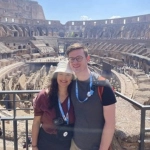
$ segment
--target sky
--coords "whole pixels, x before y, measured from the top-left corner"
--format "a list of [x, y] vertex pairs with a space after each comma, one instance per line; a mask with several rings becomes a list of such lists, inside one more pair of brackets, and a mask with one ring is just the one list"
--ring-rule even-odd
[[46, 20], [60, 20], [61, 23], [64, 24], [68, 21], [95, 20], [100, 20], [113, 18], [126, 17], [142, 15], [146, 14], [150, 14], [150, 0], [36, 0], [43, 8]]

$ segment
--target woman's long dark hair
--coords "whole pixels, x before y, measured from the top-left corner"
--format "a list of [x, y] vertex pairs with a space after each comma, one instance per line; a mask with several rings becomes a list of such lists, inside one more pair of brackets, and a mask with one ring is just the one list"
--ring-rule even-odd
[[[57, 104], [58, 106], [58, 88], [57, 77], [58, 73], [56, 73], [58, 72], [54, 73], [51, 79], [51, 82], [49, 88], [49, 109], [51, 109], [55, 107]], [[72, 80], [71, 83], [69, 85], [67, 89], [68, 93], [69, 98], [71, 94], [72, 82]], [[73, 79], [75, 78], [73, 77], [72, 77]]]

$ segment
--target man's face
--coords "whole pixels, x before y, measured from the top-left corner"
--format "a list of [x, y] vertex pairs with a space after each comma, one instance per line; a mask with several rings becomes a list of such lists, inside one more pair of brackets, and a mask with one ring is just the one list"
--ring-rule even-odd
[[71, 67], [75, 73], [83, 72], [83, 71], [87, 69], [87, 64], [89, 60], [89, 55], [87, 58], [85, 55], [83, 49], [76, 49], [78, 50], [73, 50], [73, 51], [69, 53], [68, 58], [69, 56], [69, 62]]

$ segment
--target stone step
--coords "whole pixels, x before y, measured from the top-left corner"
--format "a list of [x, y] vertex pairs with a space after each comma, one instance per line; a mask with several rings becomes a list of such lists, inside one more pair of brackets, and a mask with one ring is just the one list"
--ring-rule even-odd
[[[6, 150], [15, 150], [13, 147], [9, 146], [8, 147], [7, 145]], [[0, 146], [0, 150], [3, 150], [3, 146]], [[26, 149], [20, 148], [17, 149], [20, 150], [24, 150]], [[28, 150], [33, 150], [31, 149], [30, 149]]]
[[[149, 144], [150, 144], [150, 139], [145, 139], [144, 141], [145, 145], [146, 143]], [[140, 143], [140, 140], [137, 141]]]

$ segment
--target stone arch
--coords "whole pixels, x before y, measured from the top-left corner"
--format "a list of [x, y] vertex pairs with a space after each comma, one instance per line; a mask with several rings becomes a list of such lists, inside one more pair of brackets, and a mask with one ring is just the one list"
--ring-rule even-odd
[[7, 26], [6, 26], [2, 24], [0, 24], [0, 26], [2, 26], [6, 34], [7, 34], [8, 30]]
[[64, 29], [60, 29], [59, 31], [59, 35], [60, 37], [64, 37], [65, 36], [65, 32]]
[[41, 27], [37, 27], [36, 30], [38, 32], [38, 36], [42, 36], [43, 35], [42, 28]]
[[19, 35], [17, 31], [14, 32], [14, 37], [18, 37]]
[[20, 45], [19, 44], [18, 49], [22, 49], [22, 46]]
[[97, 30], [96, 35], [97, 38], [101, 38], [103, 35], [103, 28], [101, 26], [97, 26]]
[[59, 32], [58, 28], [53, 28], [53, 36], [58, 36], [58, 32]]
[[13, 25], [14, 28], [18, 31], [19, 37], [23, 37], [24, 36], [23, 33], [22, 29], [18, 26], [17, 25]]
[[28, 26], [20, 26], [20, 28], [21, 28], [23, 32], [23, 36], [26, 37], [32, 36], [30, 34], [30, 30]]
[[49, 36], [53, 36], [53, 28], [48, 28], [48, 34]]
[[40, 35], [39, 34], [39, 31], [37, 30], [37, 26], [32, 26], [30, 29], [30, 35], [31, 37], [36, 36]]
[[17, 31], [12, 25], [7, 25], [7, 36], [11, 36], [14, 37], [14, 35], [15, 37], [14, 32], [18, 32]]
[[96, 28], [95, 26], [91, 28], [91, 33], [92, 31], [91, 36], [92, 38], [96, 38], [97, 36], [97, 26]]
[[85, 38], [91, 38], [92, 36], [92, 28], [90, 27], [86, 27], [84, 31], [84, 35], [86, 35]]
[[14, 30], [14, 27], [11, 25], [7, 25], [7, 28], [11, 30]]
[[29, 32], [31, 37], [34, 35], [34, 29], [35, 28], [31, 27]]
[[24, 44], [22, 48], [25, 49], [26, 48], [26, 44], [25, 46]]
[[42, 27], [41, 29], [42, 31], [42, 35], [48, 36], [48, 29], [46, 27]]
[[3, 26], [3, 25], [0, 24], [0, 37], [3, 37], [7, 35], [7, 32]]

